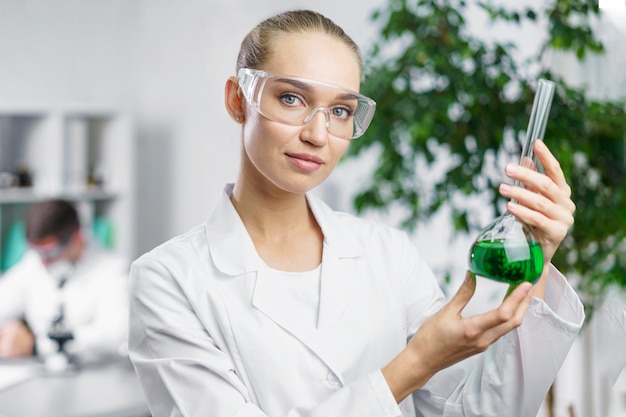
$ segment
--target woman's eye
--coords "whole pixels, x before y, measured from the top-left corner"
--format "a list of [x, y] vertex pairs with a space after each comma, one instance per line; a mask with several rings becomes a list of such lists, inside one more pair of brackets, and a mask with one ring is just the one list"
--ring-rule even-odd
[[338, 118], [343, 119], [347, 119], [352, 115], [352, 111], [348, 108], [344, 107], [333, 107], [331, 111], [332, 115]]
[[283, 103], [287, 105], [292, 106], [296, 105], [301, 101], [299, 97], [293, 94], [285, 93], [287, 94], [281, 94], [280, 99]]

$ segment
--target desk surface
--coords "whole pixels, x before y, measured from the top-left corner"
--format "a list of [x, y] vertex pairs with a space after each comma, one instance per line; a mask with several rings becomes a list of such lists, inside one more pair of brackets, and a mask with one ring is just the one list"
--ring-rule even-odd
[[145, 417], [150, 415], [146, 402], [133, 368], [128, 360], [115, 361], [86, 366], [65, 375], [49, 375], [41, 374], [0, 391], [0, 417], [33, 417], [37, 416], [56, 417]]

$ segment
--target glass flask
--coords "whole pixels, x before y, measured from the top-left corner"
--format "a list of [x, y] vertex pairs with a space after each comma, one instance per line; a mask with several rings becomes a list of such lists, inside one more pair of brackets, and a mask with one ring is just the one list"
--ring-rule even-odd
[[[519, 221], [508, 210], [480, 232], [470, 249], [468, 263], [469, 268], [474, 274], [501, 282], [509, 284], [506, 297], [522, 282], [527, 281], [534, 283], [538, 280], [542, 272], [544, 259], [541, 247], [533, 235], [531, 227]], [[540, 78], [538, 84], [526, 133], [526, 137], [519, 165], [536, 169], [537, 163], [534, 153], [533, 147], [535, 140], [544, 136], [548, 117], [556, 85], [551, 81]], [[523, 186], [519, 181], [515, 181], [515, 186]]]

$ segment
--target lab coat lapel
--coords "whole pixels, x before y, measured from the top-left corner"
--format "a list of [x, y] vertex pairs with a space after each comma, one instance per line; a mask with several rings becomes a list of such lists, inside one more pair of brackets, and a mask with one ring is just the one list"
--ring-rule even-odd
[[253, 298], [253, 305], [282, 327], [307, 344], [315, 344], [315, 339], [324, 338], [331, 330], [351, 302], [355, 294], [355, 285], [350, 274], [344, 271], [340, 261], [329, 247], [325, 244], [323, 264], [321, 272], [320, 299], [318, 322], [317, 328], [303, 325], [300, 316], [292, 309], [290, 304], [277, 299], [277, 294], [281, 293], [275, 286], [275, 281], [268, 278], [269, 270], [265, 265], [258, 268]]
[[324, 234], [324, 244], [318, 329], [322, 334], [327, 335], [336, 326], [342, 315], [349, 306], [358, 292], [358, 278], [348, 268], [349, 260], [362, 255], [364, 249], [363, 244], [355, 236], [350, 224], [343, 214], [335, 212], [319, 199], [312, 195], [307, 195], [307, 201]]
[[258, 269], [252, 304], [283, 329], [291, 334], [304, 344], [328, 366], [342, 382], [341, 367], [336, 358], [335, 351], [336, 347], [328, 337], [334, 327], [340, 323], [341, 316], [349, 306], [355, 296], [354, 285], [349, 274], [345, 273], [339, 260], [325, 247], [321, 279], [319, 315], [317, 328], [305, 325], [296, 312], [286, 303], [275, 297], [278, 292], [274, 285], [274, 281], [268, 278], [269, 269], [262, 266]]
[[343, 313], [353, 300], [356, 290], [353, 276], [347, 271], [345, 271], [341, 261], [329, 246], [325, 245], [324, 250], [320, 294], [320, 300], [318, 324], [319, 331], [324, 335], [328, 334], [338, 321]]
[[290, 304], [278, 298], [277, 294], [281, 293], [276, 286], [275, 280], [271, 280], [269, 269], [265, 266], [260, 266], [257, 275], [252, 302], [253, 306], [260, 311], [285, 330], [293, 335], [308, 346], [317, 348], [319, 345], [319, 335], [317, 329], [309, 326], [305, 326], [295, 310], [294, 312]]
[[308, 202], [324, 234], [324, 244], [321, 277], [319, 311], [317, 328], [302, 325], [302, 321], [287, 304], [276, 299], [276, 293], [271, 280], [267, 279], [268, 269], [262, 265], [258, 270], [253, 299], [253, 305], [280, 326], [302, 342], [334, 371], [341, 380], [341, 368], [335, 357], [335, 346], [329, 336], [337, 326], [341, 326], [341, 318], [358, 294], [358, 278], [348, 270], [346, 260], [361, 255], [364, 246], [354, 238], [348, 226], [341, 221], [333, 211], [320, 200], [313, 196], [307, 195]]
[[233, 185], [228, 185], [218, 206], [208, 221], [207, 229], [212, 231], [207, 238], [214, 264], [226, 275], [237, 275], [247, 273], [256, 273], [252, 301], [252, 305], [286, 331], [302, 342], [334, 371], [341, 380], [341, 368], [333, 353], [336, 348], [328, 337], [341, 323], [341, 317], [352, 302], [358, 291], [357, 278], [347, 269], [345, 260], [362, 254], [363, 246], [353, 235], [348, 225], [334, 212], [320, 200], [313, 196], [307, 195], [307, 200], [324, 234], [323, 265], [322, 263], [318, 327], [304, 326], [299, 318], [287, 304], [278, 299], [273, 280], [268, 279], [269, 269], [260, 259], [246, 230], [229, 200]]

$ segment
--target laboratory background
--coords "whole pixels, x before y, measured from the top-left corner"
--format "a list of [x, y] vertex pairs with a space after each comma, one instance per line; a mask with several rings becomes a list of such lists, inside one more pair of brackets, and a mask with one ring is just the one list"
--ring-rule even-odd
[[[387, 0], [334, 1], [268, 0], [89, 0], [0, 0], [0, 266], [3, 272], [17, 256], [11, 241], [20, 230], [24, 207], [41, 196], [73, 194], [82, 220], [104, 244], [132, 259], [206, 219], [223, 186], [236, 178], [241, 126], [232, 120], [223, 106], [224, 81], [234, 74], [236, 55], [244, 35], [261, 20], [285, 9], [310, 8], [327, 15], [346, 30], [366, 53], [380, 35], [380, 24], [372, 20], [372, 12], [388, 4]], [[626, 373], [621, 370], [624, 346], [613, 345], [626, 340], [625, 334], [615, 336], [598, 323], [587, 323], [558, 376], [550, 405], [544, 404], [538, 417], [614, 417], [626, 415]], [[592, 29], [604, 43], [605, 54], [580, 61], [566, 54], [548, 54], [543, 63], [575, 85], [586, 85], [592, 97], [624, 101], [626, 90], [626, 3], [623, 8], [595, 19]], [[435, 272], [442, 275], [442, 285], [454, 291], [464, 276], [468, 248], [474, 236], [456, 235], [444, 206], [441, 213], [419, 223], [410, 235]], [[354, 212], [353, 197], [368, 179], [375, 164], [375, 155], [367, 152], [340, 165], [325, 184], [314, 191], [336, 209]], [[509, 38], [519, 45], [514, 54], [521, 61], [533, 53], [544, 40], [545, 32], [526, 27], [491, 27], [476, 7], [467, 8], [468, 29], [494, 39]], [[478, 311], [493, 301], [494, 285], [483, 280], [471, 307]], [[363, 213], [397, 226], [399, 221], [393, 210]], [[517, 2], [537, 6], [540, 0]], [[624, 294], [611, 295], [623, 304]], [[626, 327], [626, 311], [622, 308], [622, 324]], [[0, 388], [0, 417], [4, 397]], [[617, 361], [606, 365], [607, 356]]]

